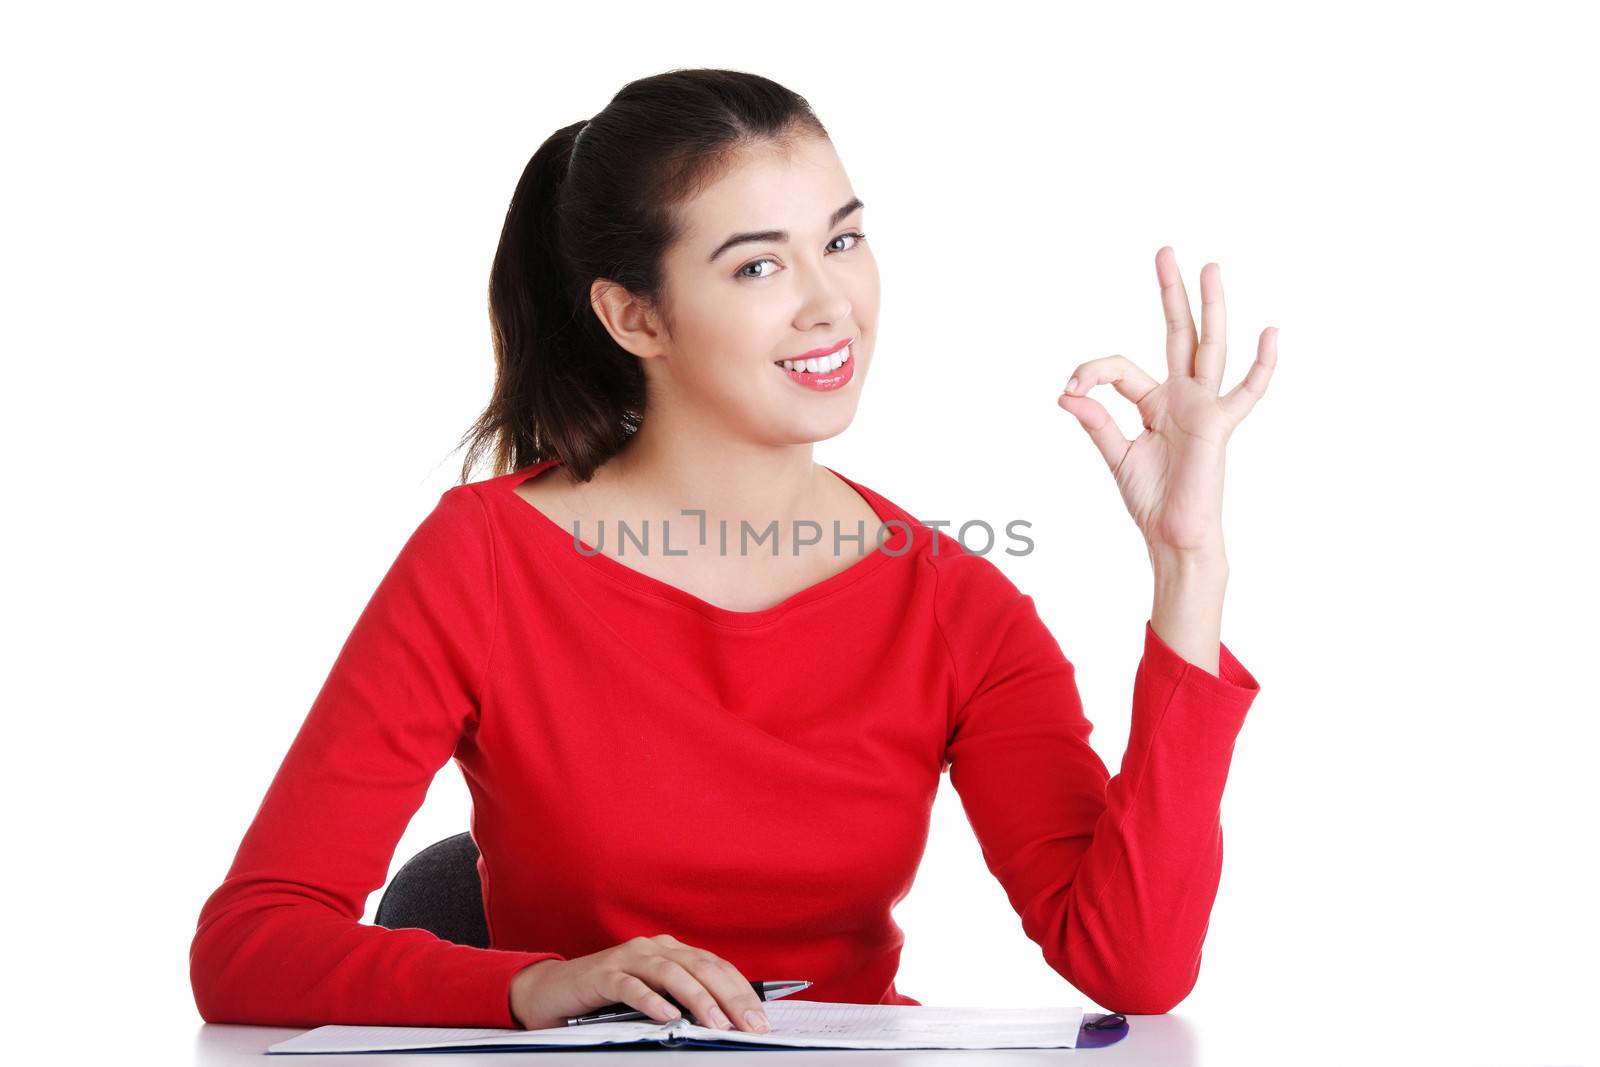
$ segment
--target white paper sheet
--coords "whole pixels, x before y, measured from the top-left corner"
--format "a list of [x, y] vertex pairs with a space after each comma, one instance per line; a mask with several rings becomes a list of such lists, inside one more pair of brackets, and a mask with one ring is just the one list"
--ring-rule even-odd
[[664, 1025], [650, 1021], [592, 1024], [536, 1030], [392, 1027], [326, 1025], [268, 1047], [268, 1053], [346, 1053], [449, 1048], [470, 1051], [514, 1047], [581, 1047], [628, 1041], [691, 1038], [754, 1046], [895, 1049], [1075, 1048], [1083, 1017], [1082, 1008], [987, 1008], [857, 1004], [808, 1001], [790, 998], [768, 1002], [765, 1006], [773, 1030], [768, 1034], [712, 1030], [681, 1019]]

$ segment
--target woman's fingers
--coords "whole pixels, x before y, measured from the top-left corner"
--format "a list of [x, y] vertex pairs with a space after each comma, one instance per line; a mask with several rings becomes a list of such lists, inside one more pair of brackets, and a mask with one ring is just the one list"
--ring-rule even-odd
[[617, 971], [614, 988], [604, 993], [617, 1003], [623, 1003], [661, 1022], [665, 1022], [682, 1015], [674, 1005], [638, 976], [622, 971]]
[[1085, 362], [1075, 369], [1064, 392], [1076, 396], [1084, 396], [1096, 385], [1110, 382], [1120, 395], [1139, 405], [1160, 384], [1125, 356], [1113, 355]]
[[1174, 252], [1170, 246], [1163, 246], [1156, 255], [1156, 268], [1164, 313], [1167, 324], [1167, 356], [1169, 376], [1192, 376], [1196, 342], [1196, 333], [1190, 306]]
[[1263, 331], [1258, 343], [1258, 355], [1244, 378], [1219, 401], [1232, 426], [1237, 425], [1249, 412], [1264, 393], [1277, 360], [1277, 327], [1270, 327]]
[[[728, 961], [708, 951], [687, 947], [676, 956], [714, 999], [713, 1010], [721, 1013], [722, 1019], [730, 1028], [735, 1025], [744, 1030], [763, 1032], [767, 1022], [763, 1003], [748, 980]], [[752, 1012], [755, 1017], [754, 1021], [749, 1017]]]
[[1226, 343], [1226, 315], [1220, 267], [1217, 263], [1208, 263], [1202, 269], [1200, 277], [1202, 305], [1201, 313], [1201, 330], [1194, 363], [1193, 377], [1208, 384], [1213, 394], [1219, 393], [1225, 365]]
[[713, 995], [691, 971], [671, 955], [661, 955], [655, 961], [653, 978], [680, 1004], [690, 1011], [700, 1025], [718, 1029], [728, 1029], [732, 1027], [731, 1021], [722, 1011]]
[[669, 991], [706, 1026], [721, 1029], [737, 1028], [755, 1032], [766, 1032], [768, 1024], [763, 1003], [751, 984], [732, 964], [713, 953], [687, 945], [669, 935], [662, 935], [658, 949], [669, 966], [660, 967], [661, 977]]
[[1114, 474], [1118, 471], [1121, 463], [1132, 443], [1124, 437], [1116, 423], [1099, 403], [1089, 397], [1063, 393], [1058, 400], [1058, 404], [1075, 416], [1088, 434]]
[[1142, 421], [1148, 429], [1151, 420], [1143, 402], [1160, 384], [1125, 356], [1115, 355], [1093, 360], [1080, 364], [1057, 403], [1077, 418], [1115, 475], [1132, 442], [1124, 436], [1115, 422], [1101, 405], [1086, 395], [1096, 384], [1111, 383], [1118, 393], [1139, 407]]
[[729, 961], [707, 953], [694, 972], [717, 998], [725, 1013], [733, 1019], [741, 1029], [757, 1032], [766, 1032], [770, 1027], [763, 1003], [748, 980]]

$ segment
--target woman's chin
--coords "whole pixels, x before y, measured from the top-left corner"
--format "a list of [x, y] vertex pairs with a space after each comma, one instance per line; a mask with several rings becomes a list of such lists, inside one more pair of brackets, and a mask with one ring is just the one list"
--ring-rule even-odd
[[779, 421], [776, 425], [783, 427], [782, 435], [790, 444], [813, 443], [834, 437], [844, 432], [854, 419], [854, 406], [852, 402], [846, 411], [825, 413], [809, 419], [793, 418]]

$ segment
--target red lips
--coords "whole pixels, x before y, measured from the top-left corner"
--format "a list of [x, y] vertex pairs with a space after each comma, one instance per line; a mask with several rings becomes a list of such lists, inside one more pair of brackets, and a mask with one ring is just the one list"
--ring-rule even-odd
[[[803, 354], [789, 358], [795, 361], [832, 355], [851, 344], [854, 338], [847, 338], [830, 346], [819, 348]], [[781, 363], [781, 360], [776, 362]]]

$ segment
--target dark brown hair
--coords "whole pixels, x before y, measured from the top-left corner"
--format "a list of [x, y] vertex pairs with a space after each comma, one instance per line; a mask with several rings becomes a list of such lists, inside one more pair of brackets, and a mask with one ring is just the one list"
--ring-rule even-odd
[[647, 385], [640, 360], [615, 342], [590, 305], [591, 284], [604, 277], [655, 309], [670, 330], [670, 308], [664, 300], [662, 258], [681, 232], [672, 210], [715, 181], [743, 150], [764, 145], [790, 146], [805, 136], [829, 136], [807, 102], [789, 89], [758, 75], [722, 69], [680, 69], [629, 82], [595, 118], [559, 129], [534, 152], [514, 190], [490, 273], [489, 308], [497, 374], [490, 402], [460, 443], [468, 446], [460, 478], [467, 482], [482, 452], [491, 451], [496, 476], [557, 456], [583, 482], [643, 424]]

